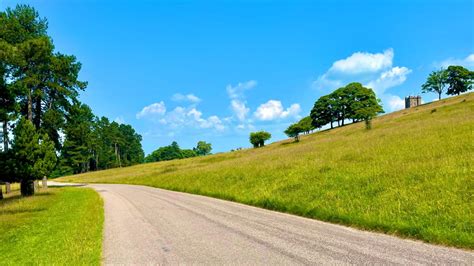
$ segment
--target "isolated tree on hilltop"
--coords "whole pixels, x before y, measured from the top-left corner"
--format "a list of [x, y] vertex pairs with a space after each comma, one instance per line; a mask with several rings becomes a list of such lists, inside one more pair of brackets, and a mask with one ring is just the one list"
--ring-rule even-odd
[[249, 136], [250, 143], [255, 147], [253, 148], [263, 147], [265, 141], [271, 138], [271, 134], [269, 132], [263, 131], [257, 131], [259, 132], [254, 132], [250, 133], [250, 138]]
[[449, 66], [446, 71], [447, 73], [447, 82], [449, 86], [447, 93], [449, 95], [458, 95], [461, 93], [466, 92], [472, 89], [472, 85], [474, 81], [474, 71], [471, 71], [461, 66]]
[[211, 143], [208, 143], [204, 141], [200, 141], [196, 144], [198, 145], [194, 148], [193, 149], [196, 153], [197, 155], [202, 156], [210, 154], [212, 147]]
[[422, 85], [422, 92], [425, 93], [430, 92], [434, 92], [438, 94], [438, 99], [441, 100], [442, 94], [446, 90], [448, 73], [446, 70], [442, 69], [437, 71], [433, 71], [428, 77], [426, 82]]

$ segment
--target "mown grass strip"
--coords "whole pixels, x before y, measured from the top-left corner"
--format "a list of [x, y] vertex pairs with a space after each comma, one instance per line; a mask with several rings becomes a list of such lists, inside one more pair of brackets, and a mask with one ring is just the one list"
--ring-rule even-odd
[[18, 195], [0, 201], [0, 244], [1, 264], [18, 265], [32, 264], [55, 265], [99, 265], [101, 260], [103, 221], [104, 217], [102, 200], [98, 194], [91, 189], [81, 188], [50, 188], [46, 191], [42, 191], [31, 197], [23, 198]]

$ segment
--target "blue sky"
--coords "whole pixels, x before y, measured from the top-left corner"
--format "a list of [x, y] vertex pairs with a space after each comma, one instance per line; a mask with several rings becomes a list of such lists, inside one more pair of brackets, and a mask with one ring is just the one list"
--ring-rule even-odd
[[[448, 64], [459, 64], [474, 69], [474, 1], [468, 1], [205, 1], [58, 1], [54, 0], [20, 1], [0, 0], [0, 10], [21, 3], [33, 5], [49, 22], [49, 33], [53, 38], [57, 50], [63, 53], [74, 54], [83, 65], [80, 78], [89, 82], [88, 88], [81, 96], [81, 100], [90, 106], [95, 114], [132, 125], [143, 137], [143, 146], [146, 154], [175, 140], [184, 148], [191, 148], [200, 140], [211, 142], [216, 152], [249, 146], [248, 135], [251, 131], [266, 130], [272, 133], [272, 141], [285, 138], [283, 131], [289, 124], [308, 114], [317, 98], [348, 82], [357, 81], [374, 88], [387, 113], [402, 108], [402, 98], [407, 95], [420, 93], [420, 87], [430, 72]], [[423, 101], [428, 102], [436, 98], [436, 94], [423, 94]]]

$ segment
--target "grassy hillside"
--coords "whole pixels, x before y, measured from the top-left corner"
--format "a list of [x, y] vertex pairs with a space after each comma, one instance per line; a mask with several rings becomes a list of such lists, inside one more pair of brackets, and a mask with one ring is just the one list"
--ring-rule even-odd
[[373, 130], [365, 131], [363, 122], [306, 136], [298, 144], [288, 140], [275, 143], [262, 148], [189, 159], [155, 163], [65, 177], [61, 181], [140, 184], [212, 196], [328, 221], [420, 239], [430, 242], [474, 249], [474, 169], [474, 92], [418, 107], [382, 116], [373, 121]]

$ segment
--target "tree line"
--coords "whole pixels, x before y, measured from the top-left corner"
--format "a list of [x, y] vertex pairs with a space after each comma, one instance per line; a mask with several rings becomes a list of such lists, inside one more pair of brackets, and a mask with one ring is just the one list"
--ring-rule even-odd
[[204, 141], [199, 141], [196, 146], [192, 149], [181, 149], [176, 141], [173, 141], [170, 145], [161, 147], [154, 151], [145, 158], [145, 162], [154, 162], [172, 160], [177, 159], [181, 159], [207, 155], [211, 154], [212, 148], [211, 144]]
[[42, 18], [34, 8], [26, 5], [17, 5], [14, 9], [8, 8], [0, 14], [0, 122], [2, 126], [2, 148], [0, 154], [0, 181], [21, 181], [21, 195], [32, 195], [34, 191], [33, 181], [52, 174], [59, 175], [130, 165], [142, 162], [144, 156], [140, 142], [141, 138], [130, 125], [120, 125], [115, 122], [109, 122], [106, 117], [99, 118], [94, 115], [89, 107], [79, 101], [78, 95], [87, 88], [87, 82], [78, 80], [81, 64], [74, 55], [68, 55], [56, 51], [52, 39], [47, 33], [48, 25], [46, 18]]
[[437, 71], [430, 73], [426, 81], [422, 86], [422, 92], [425, 93], [429, 92], [433, 92], [438, 94], [438, 99], [441, 100], [443, 92], [449, 95], [458, 95], [462, 93], [466, 92], [472, 89], [472, 85], [474, 80], [474, 71], [471, 71], [461, 66], [456, 66], [452, 65], [445, 69], [441, 69]]

